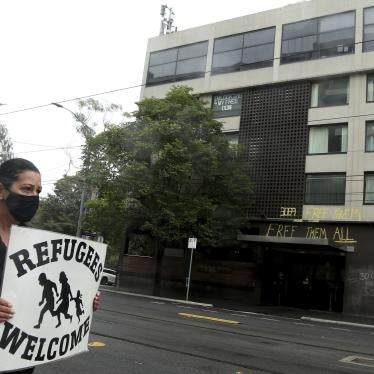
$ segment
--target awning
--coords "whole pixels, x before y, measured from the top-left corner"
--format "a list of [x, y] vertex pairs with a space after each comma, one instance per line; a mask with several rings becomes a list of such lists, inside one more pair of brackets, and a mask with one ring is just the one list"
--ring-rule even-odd
[[336, 251], [351, 253], [355, 251], [354, 243], [349, 243], [345, 245], [337, 245], [332, 241], [328, 239], [317, 239], [297, 237], [283, 237], [260, 235], [247, 235], [240, 234], [236, 237], [240, 241], [263, 243], [285, 244], [292, 245], [327, 247]]

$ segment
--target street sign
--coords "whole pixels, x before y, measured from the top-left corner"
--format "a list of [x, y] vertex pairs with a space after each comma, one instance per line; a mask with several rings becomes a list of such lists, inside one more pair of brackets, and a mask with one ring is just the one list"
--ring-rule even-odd
[[188, 241], [188, 248], [191, 249], [196, 249], [197, 239], [198, 238], [193, 237], [191, 238], [189, 238]]
[[196, 249], [197, 239], [198, 238], [192, 237], [188, 239], [188, 248], [191, 249], [191, 253], [190, 260], [188, 277], [186, 281], [187, 281], [186, 301], [188, 301], [191, 278], [192, 263], [193, 257], [193, 250]]

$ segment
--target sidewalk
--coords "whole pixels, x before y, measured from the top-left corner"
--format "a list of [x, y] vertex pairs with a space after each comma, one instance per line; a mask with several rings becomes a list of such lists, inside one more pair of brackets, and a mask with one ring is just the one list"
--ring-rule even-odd
[[168, 298], [130, 292], [122, 289], [111, 287], [101, 286], [100, 289], [105, 292], [119, 293], [124, 295], [174, 303], [191, 305], [205, 307], [207, 308], [212, 307], [223, 310], [229, 310], [237, 312], [250, 313], [254, 313], [291, 318], [324, 323], [333, 323], [341, 325], [362, 327], [374, 329], [374, 314], [372, 318], [361, 316], [355, 316], [342, 313], [314, 310], [310, 310], [279, 306], [246, 306], [240, 305], [230, 302], [219, 300], [207, 300], [207, 302], [201, 302], [192, 300], [190, 301], [179, 299]]

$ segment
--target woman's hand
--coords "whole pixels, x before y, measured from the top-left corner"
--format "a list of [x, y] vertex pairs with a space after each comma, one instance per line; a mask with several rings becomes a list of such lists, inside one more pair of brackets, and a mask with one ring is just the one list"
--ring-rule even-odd
[[14, 313], [13, 307], [12, 306], [9, 302], [4, 299], [0, 298], [0, 323], [5, 321], [13, 317]]
[[93, 311], [96, 311], [99, 307], [101, 300], [101, 293], [102, 292], [98, 291], [95, 296], [94, 300], [93, 301]]

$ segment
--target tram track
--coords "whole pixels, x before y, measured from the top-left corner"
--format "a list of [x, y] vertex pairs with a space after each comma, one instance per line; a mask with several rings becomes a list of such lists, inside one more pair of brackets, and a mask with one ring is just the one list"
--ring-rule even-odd
[[[260, 373], [267, 374], [286, 374], [285, 372], [275, 371], [271, 371], [255, 366], [241, 363], [229, 360], [225, 360], [217, 358], [185, 351], [164, 347], [157, 345], [131, 339], [123, 338], [107, 334], [105, 334], [95, 331], [91, 331], [91, 335], [114, 340], [120, 341], [125, 343], [129, 343], [139, 345], [143, 347], [150, 348], [163, 351], [165, 352], [177, 354], [194, 358], [201, 359], [213, 362], [222, 364], [235, 366], [239, 369], [243, 369], [256, 370]], [[249, 355], [246, 357], [250, 357]]]
[[[224, 328], [218, 328], [211, 326], [201, 326], [197, 324], [189, 323], [181, 321], [169, 320], [152, 316], [148, 316], [109, 309], [101, 308], [102, 311], [110, 312], [116, 314], [137, 318], [145, 320], [154, 321], [170, 325], [179, 326], [183, 326], [191, 328], [214, 332], [216, 332], [251, 338], [260, 339], [260, 343], [265, 344], [280, 343], [289, 344], [293, 344], [309, 348], [314, 348], [328, 350], [332, 352], [337, 352], [345, 354], [362, 355], [364, 352], [349, 349], [345, 349], [326, 345], [316, 344], [284, 339], [265, 335], [250, 333], [239, 331], [235, 331], [235, 327], [229, 330]], [[123, 338], [109, 335], [105, 337], [122, 340]], [[373, 356], [373, 352], [366, 352], [363, 354]], [[137, 344], [144, 344], [139, 342], [133, 342]], [[241, 325], [247, 325], [247, 324], [241, 322]], [[91, 332], [93, 333], [100, 334], [99, 332]], [[98, 316], [94, 319], [100, 319]]]

